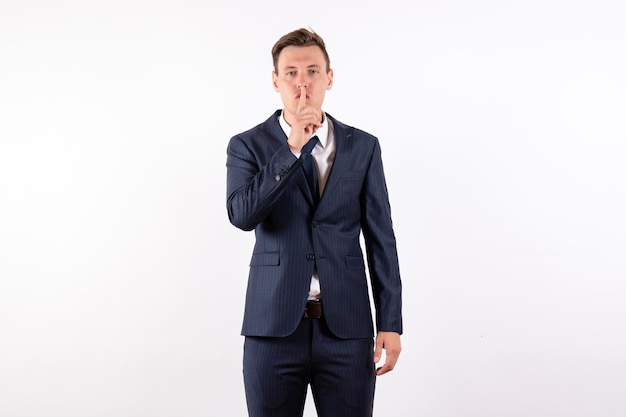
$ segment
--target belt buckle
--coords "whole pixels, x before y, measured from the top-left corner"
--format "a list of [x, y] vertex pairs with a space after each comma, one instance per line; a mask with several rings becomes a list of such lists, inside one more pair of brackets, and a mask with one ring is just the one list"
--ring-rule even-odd
[[317, 300], [308, 300], [304, 310], [304, 318], [311, 319], [316, 319], [321, 317], [321, 313], [317, 315], [311, 316], [308, 315], [308, 309], [309, 305], [319, 305], [320, 311], [321, 309], [321, 301]]

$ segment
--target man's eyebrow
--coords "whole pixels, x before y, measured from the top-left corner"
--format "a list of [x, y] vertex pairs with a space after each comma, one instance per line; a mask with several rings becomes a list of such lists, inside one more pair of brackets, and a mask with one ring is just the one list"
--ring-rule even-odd
[[[284, 72], [286, 70], [296, 69], [299, 67], [295, 66], [287, 66], [283, 67]], [[311, 64], [306, 67], [308, 68], [321, 68], [321, 65], [317, 64]]]

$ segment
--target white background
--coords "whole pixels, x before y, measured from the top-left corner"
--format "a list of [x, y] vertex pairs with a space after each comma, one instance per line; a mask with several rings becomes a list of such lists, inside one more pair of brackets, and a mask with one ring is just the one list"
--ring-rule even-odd
[[[327, 96], [325, 110], [340, 120], [378, 135], [382, 145], [404, 284], [405, 348], [395, 371], [378, 380], [375, 415], [401, 417], [621, 417], [626, 415], [626, 127], [626, 7], [624, 1], [359, 1], [275, 2], [114, 0], [109, 2], [1, 0], [0, 7], [0, 416], [5, 417], [178, 417], [246, 415], [241, 373], [241, 318], [252, 236], [229, 225], [225, 207], [225, 148], [230, 137], [266, 119], [281, 103], [271, 86], [271, 46], [283, 33], [309, 25], [326, 39], [336, 83]], [[310, 401], [304, 414], [315, 415]]]

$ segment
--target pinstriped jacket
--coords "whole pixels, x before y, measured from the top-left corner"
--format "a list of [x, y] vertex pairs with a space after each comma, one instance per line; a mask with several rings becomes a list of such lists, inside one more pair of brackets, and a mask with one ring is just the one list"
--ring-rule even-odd
[[[336, 145], [335, 158], [322, 196], [316, 207], [307, 183], [301, 161], [293, 155], [287, 143], [287, 138], [279, 123], [279, 109], [269, 119], [253, 128], [231, 138], [227, 148], [227, 210], [230, 222], [244, 231], [254, 230], [256, 239], [250, 263], [242, 335], [279, 337], [288, 335], [294, 331], [302, 318], [309, 291], [310, 281], [316, 264], [322, 292], [324, 315], [329, 329], [339, 338], [368, 338], [374, 335], [374, 317], [377, 331], [394, 331], [402, 334], [401, 280], [390, 207], [378, 139], [363, 131], [346, 125], [326, 114], [333, 123]], [[365, 256], [360, 241], [361, 232], [365, 246]], [[374, 315], [370, 303], [370, 290], [374, 304]]]

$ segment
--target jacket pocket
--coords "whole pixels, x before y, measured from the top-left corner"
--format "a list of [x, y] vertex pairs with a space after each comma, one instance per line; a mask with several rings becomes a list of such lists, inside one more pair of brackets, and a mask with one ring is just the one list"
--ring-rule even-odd
[[265, 253], [255, 253], [253, 254], [250, 262], [250, 266], [265, 266], [263, 265], [271, 266], [275, 266], [280, 264], [280, 257], [278, 252], [269, 252]]
[[359, 256], [347, 256], [345, 257], [346, 267], [348, 269], [365, 269], [363, 258]]

